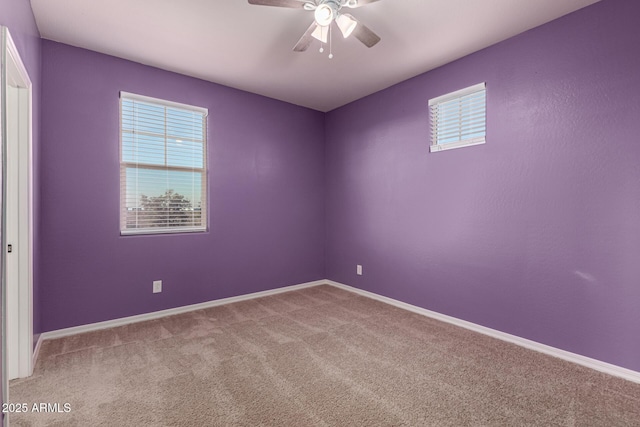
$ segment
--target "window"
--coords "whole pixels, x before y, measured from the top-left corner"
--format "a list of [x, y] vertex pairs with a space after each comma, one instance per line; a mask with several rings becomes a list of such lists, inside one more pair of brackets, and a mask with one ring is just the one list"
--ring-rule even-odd
[[206, 118], [208, 113], [207, 109], [121, 92], [120, 97], [120, 205], [120, 222], [121, 234], [144, 234], [205, 231], [207, 226]]
[[485, 143], [486, 125], [486, 93], [485, 82], [429, 100], [432, 137], [430, 151], [433, 152]]

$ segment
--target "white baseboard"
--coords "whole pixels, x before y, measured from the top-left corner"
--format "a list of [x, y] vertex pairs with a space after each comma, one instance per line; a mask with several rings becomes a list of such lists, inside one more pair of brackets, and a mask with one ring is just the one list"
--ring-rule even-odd
[[34, 350], [33, 349], [32, 359], [30, 376], [33, 375], [39, 353], [43, 339], [42, 334], [38, 334], [38, 336]]
[[45, 332], [41, 334], [36, 347], [38, 350], [41, 341], [49, 339], [59, 338], [71, 335], [115, 327], [145, 321], [207, 308], [241, 301], [263, 297], [319, 285], [328, 283], [324, 280], [309, 282], [263, 291], [232, 297], [215, 300], [158, 311], [116, 319], [62, 329]]
[[611, 375], [625, 379], [636, 383], [640, 383], [640, 372], [635, 371], [581, 355], [523, 338], [473, 323], [416, 306], [370, 292], [352, 287], [335, 281], [327, 280], [324, 283], [367, 297], [422, 315], [467, 329], [505, 341], [532, 350], [555, 357]]
[[398, 307], [419, 314], [514, 344], [532, 350], [555, 357], [611, 375], [625, 379], [640, 384], [640, 372], [635, 371], [533, 341], [473, 323], [416, 306], [330, 280], [319, 280], [290, 286], [190, 305], [138, 315], [69, 328], [40, 333], [33, 355], [33, 365], [34, 367], [42, 341], [82, 333], [150, 320], [216, 306], [287, 292], [319, 285], [326, 284]]

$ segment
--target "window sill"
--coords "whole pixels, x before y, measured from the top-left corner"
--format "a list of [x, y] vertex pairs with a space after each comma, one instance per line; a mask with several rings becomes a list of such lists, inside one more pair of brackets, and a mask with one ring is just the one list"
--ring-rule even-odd
[[431, 145], [430, 148], [430, 152], [436, 152], [454, 149], [470, 146], [483, 144], [486, 142], [484, 138], [480, 139], [466, 141], [462, 141], [445, 144]]
[[167, 234], [190, 233], [199, 233], [208, 231], [206, 227], [181, 227], [183, 228], [165, 229], [128, 229], [120, 231], [120, 235], [124, 236], [127, 235], [146, 235]]

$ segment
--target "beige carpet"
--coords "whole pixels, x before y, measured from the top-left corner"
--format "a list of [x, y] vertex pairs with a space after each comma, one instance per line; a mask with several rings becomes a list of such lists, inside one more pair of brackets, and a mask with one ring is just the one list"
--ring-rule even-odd
[[11, 414], [12, 426], [45, 425], [68, 426], [403, 426], [524, 425], [603, 426], [640, 425], [640, 385], [628, 382], [390, 306], [328, 285], [206, 309], [177, 316], [43, 342], [34, 377], [10, 383], [10, 400], [14, 403], [70, 403], [71, 412]]

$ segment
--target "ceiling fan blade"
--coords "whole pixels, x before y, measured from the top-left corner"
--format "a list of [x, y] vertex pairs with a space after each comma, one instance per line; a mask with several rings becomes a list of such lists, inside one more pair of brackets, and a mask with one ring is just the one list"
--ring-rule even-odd
[[312, 34], [318, 25], [314, 20], [312, 23], [294, 47], [293, 50], [297, 52], [302, 52], [307, 50], [313, 40]]
[[296, 0], [248, 0], [248, 3], [254, 5], [273, 6], [277, 7], [294, 8], [304, 8], [305, 2]]
[[379, 1], [380, 0], [349, 0], [344, 6], [351, 8], [357, 8], [372, 3]]
[[356, 28], [353, 30], [352, 35], [362, 42], [365, 45], [370, 48], [377, 44], [381, 40], [380, 37], [362, 23], [358, 21]]

